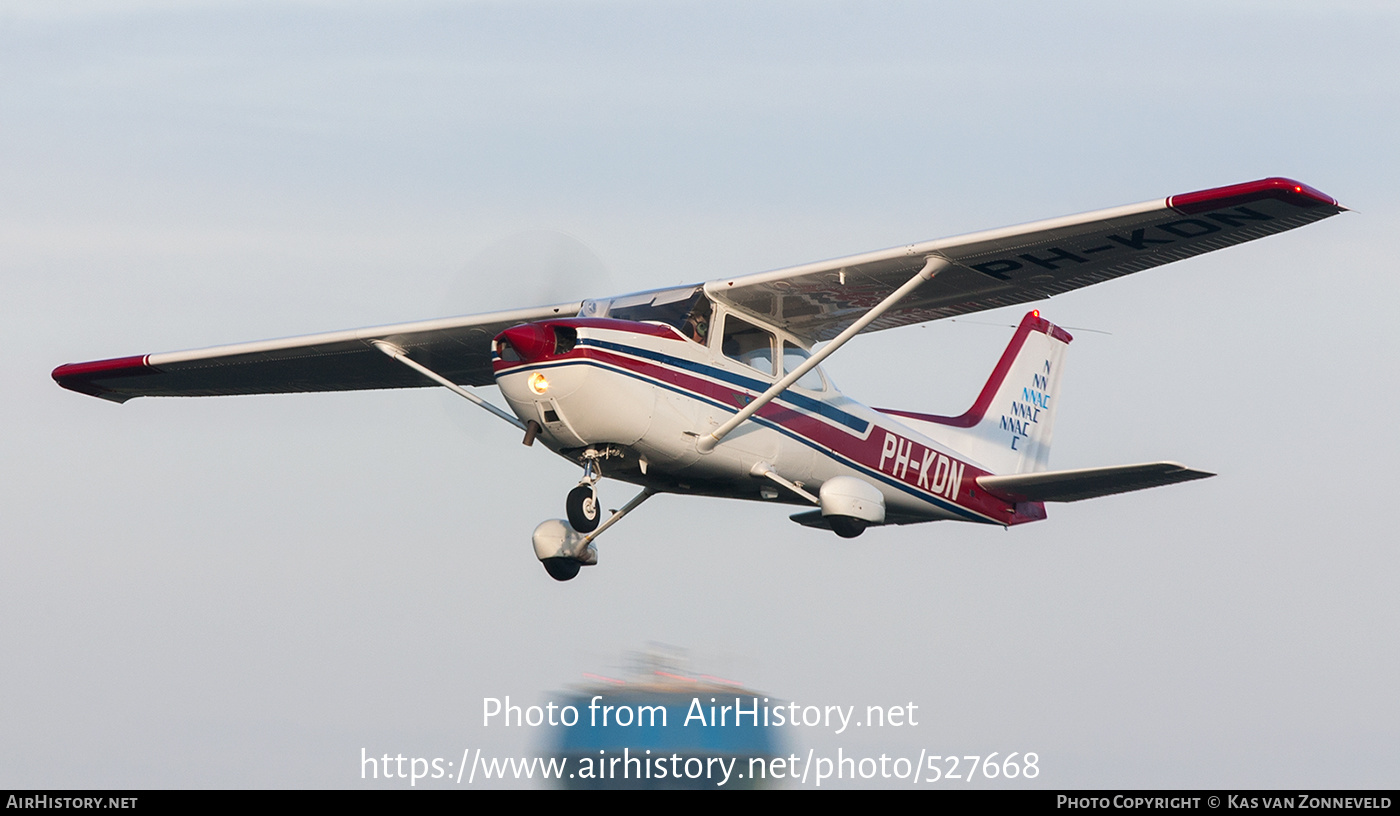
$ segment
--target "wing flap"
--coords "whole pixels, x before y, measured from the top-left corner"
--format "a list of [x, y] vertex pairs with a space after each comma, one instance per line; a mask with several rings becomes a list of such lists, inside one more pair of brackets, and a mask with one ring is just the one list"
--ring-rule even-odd
[[422, 387], [435, 384], [376, 350], [369, 341], [386, 340], [406, 350], [415, 360], [459, 384], [473, 386], [492, 385], [491, 340], [501, 331], [519, 323], [578, 313], [580, 302], [535, 308], [326, 333], [216, 347], [63, 365], [54, 370], [53, 379], [65, 388], [120, 403], [138, 396], [203, 396]]
[[1015, 502], [1070, 502], [1212, 477], [1213, 473], [1194, 470], [1173, 461], [1141, 464], [999, 476], [982, 476], [977, 478], [978, 485], [998, 497]]
[[917, 244], [705, 284], [710, 296], [780, 325], [811, 343], [832, 338], [915, 274], [931, 254], [954, 263], [865, 329], [873, 331], [1038, 300], [1142, 270], [1291, 229], [1343, 212], [1336, 200], [1288, 178], [1269, 179], [1174, 196], [1164, 199]]

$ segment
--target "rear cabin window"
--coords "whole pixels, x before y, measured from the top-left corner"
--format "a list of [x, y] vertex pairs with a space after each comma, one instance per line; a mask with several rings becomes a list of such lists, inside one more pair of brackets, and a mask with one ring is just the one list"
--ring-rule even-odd
[[725, 356], [752, 368], [770, 377], [774, 374], [773, 353], [774, 335], [765, 329], [761, 328], [731, 314], [725, 317], [724, 330], [721, 349]]

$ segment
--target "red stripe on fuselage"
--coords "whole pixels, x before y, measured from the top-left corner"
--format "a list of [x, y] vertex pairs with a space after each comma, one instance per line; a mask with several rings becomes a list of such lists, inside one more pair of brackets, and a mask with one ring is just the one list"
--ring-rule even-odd
[[[775, 401], [758, 410], [757, 418], [856, 466], [881, 475], [934, 504], [954, 505], [1000, 524], [1014, 524], [1044, 518], [1043, 506], [1032, 506], [1026, 514], [1017, 513], [1016, 507], [977, 489], [976, 478], [989, 473], [953, 456], [877, 423], [871, 423], [872, 430], [863, 438], [833, 426], [816, 417]], [[581, 346], [548, 362], [550, 366], [588, 361], [622, 369], [638, 376], [723, 406], [735, 413], [760, 392], [720, 383], [671, 367], [590, 346]], [[956, 499], [920, 486], [924, 463], [934, 466], [940, 456], [958, 464], [961, 476], [954, 492]], [[906, 464], [896, 468], [894, 458], [882, 457], [887, 434], [895, 437], [897, 449], [906, 453]], [[497, 363], [497, 377], [515, 368], [532, 367], [524, 364]], [[873, 433], [876, 427], [885, 433]]]

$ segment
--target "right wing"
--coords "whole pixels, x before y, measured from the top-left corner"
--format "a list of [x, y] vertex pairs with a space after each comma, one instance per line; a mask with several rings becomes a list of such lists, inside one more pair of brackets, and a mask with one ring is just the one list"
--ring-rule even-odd
[[457, 383], [472, 386], [493, 385], [491, 341], [499, 332], [516, 324], [578, 313], [581, 302], [327, 333], [185, 351], [161, 353], [62, 365], [51, 374], [61, 387], [120, 403], [138, 396], [202, 396], [419, 387], [437, 384], [378, 351], [370, 341], [385, 340], [411, 353], [412, 358]]
[[704, 290], [714, 298], [780, 326], [807, 342], [830, 340], [914, 276], [932, 256], [952, 263], [864, 329], [874, 331], [1038, 300], [1131, 273], [1298, 227], [1344, 211], [1335, 199], [1301, 183], [1282, 178], [1268, 179], [1172, 196], [1143, 203], [936, 240], [741, 277], [708, 281]]
[[[780, 325], [808, 343], [831, 339], [906, 282], [932, 257], [946, 258], [952, 264], [865, 328], [872, 331], [1036, 300], [1151, 267], [1301, 226], [1344, 211], [1334, 199], [1295, 181], [1273, 178], [1111, 209], [945, 239], [703, 284], [711, 297]], [[415, 387], [432, 384], [421, 375], [381, 354], [369, 342], [383, 339], [409, 352], [413, 359], [456, 383], [475, 386], [492, 384], [490, 339], [514, 324], [579, 313], [582, 302], [202, 349], [63, 365], [52, 376], [65, 388], [118, 402], [140, 396], [196, 396]]]

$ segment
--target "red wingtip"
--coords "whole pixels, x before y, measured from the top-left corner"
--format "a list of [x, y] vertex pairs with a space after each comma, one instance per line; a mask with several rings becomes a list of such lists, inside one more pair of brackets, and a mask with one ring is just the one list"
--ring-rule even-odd
[[1192, 214], [1245, 203], [1265, 198], [1275, 198], [1301, 208], [1327, 206], [1345, 210], [1335, 199], [1310, 186], [1294, 180], [1280, 177], [1274, 177], [1255, 181], [1170, 196], [1166, 201], [1169, 207], [1184, 214]]
[[54, 369], [51, 375], [57, 384], [66, 389], [120, 403], [131, 399], [132, 395], [116, 393], [100, 385], [96, 381], [116, 378], [158, 373], [156, 369], [147, 365], [147, 355], [136, 356], [61, 365]]

